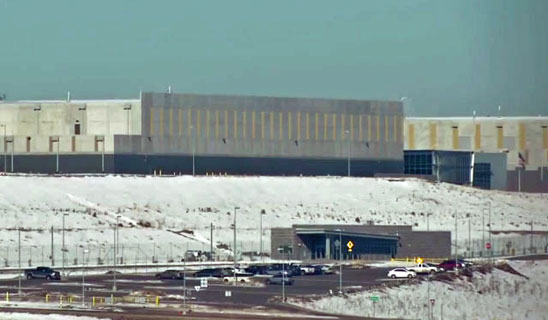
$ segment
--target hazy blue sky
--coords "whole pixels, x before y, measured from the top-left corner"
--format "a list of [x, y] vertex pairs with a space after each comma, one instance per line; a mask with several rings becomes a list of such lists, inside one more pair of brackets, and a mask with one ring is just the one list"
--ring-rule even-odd
[[74, 98], [114, 98], [137, 97], [139, 91], [162, 91], [170, 84], [175, 92], [368, 99], [398, 99], [402, 96], [409, 96], [408, 104], [416, 115], [468, 115], [476, 108], [480, 114], [495, 114], [499, 103], [507, 115], [548, 115], [548, 0], [400, 0], [312, 1], [256, 0], [182, 1], [98, 0], [88, 1], [0, 0], [0, 93], [6, 93], [9, 99], [38, 99], [61, 98], [70, 90]]

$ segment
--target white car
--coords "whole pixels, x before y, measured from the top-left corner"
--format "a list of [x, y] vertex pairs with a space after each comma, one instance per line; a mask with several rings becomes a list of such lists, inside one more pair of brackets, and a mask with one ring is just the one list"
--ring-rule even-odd
[[234, 283], [236, 280], [236, 282], [245, 283], [250, 283], [253, 276], [254, 275], [246, 273], [242, 273], [240, 274], [236, 273], [236, 277], [232, 276], [226, 276], [223, 278], [223, 282], [226, 283]]
[[310, 275], [315, 274], [315, 267], [313, 266], [301, 266], [300, 269], [302, 273], [306, 275]]
[[388, 277], [395, 279], [396, 278], [412, 278], [416, 277], [416, 272], [408, 270], [404, 268], [396, 268], [394, 269], [389, 271], [388, 273]]

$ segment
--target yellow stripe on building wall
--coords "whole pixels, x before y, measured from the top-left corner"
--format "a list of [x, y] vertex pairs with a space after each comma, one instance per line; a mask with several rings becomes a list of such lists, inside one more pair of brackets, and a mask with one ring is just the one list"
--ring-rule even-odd
[[225, 110], [224, 113], [224, 129], [225, 131], [224, 138], [228, 139], [229, 137], [229, 130], [228, 119], [229, 117], [228, 110]]
[[393, 131], [394, 135], [393, 137], [393, 141], [397, 142], [398, 140], [398, 130], [399, 118], [396, 114], [394, 117], [393, 115]]
[[388, 142], [389, 140], [389, 118], [388, 116], [384, 116], [385, 120], [384, 123], [385, 121], [385, 142]]
[[173, 108], [170, 108], [169, 111], [169, 136], [173, 136]]
[[497, 126], [497, 148], [499, 149], [503, 149], [504, 147], [504, 137], [503, 126]]
[[346, 115], [345, 114], [341, 114], [341, 139], [344, 140], [347, 138], [346, 135], [345, 125], [345, 121]]
[[[548, 126], [542, 126], [543, 136], [543, 147], [544, 149], [548, 149]], [[548, 160], [547, 158], [546, 160]]]
[[282, 140], [283, 138], [283, 112], [279, 112], [279, 140]]
[[306, 140], [310, 140], [310, 116], [308, 112], [306, 114]]
[[522, 150], [526, 149], [526, 129], [525, 124], [521, 123], [518, 124], [519, 132], [519, 149]]
[[332, 127], [333, 125], [332, 132], [332, 138], [335, 142], [337, 137], [336, 133], [337, 123], [337, 115], [336, 113], [332, 115]]
[[354, 125], [353, 116], [351, 113], [350, 116], [348, 117], [350, 117], [349, 121], [351, 122], [349, 124], [350, 138], [352, 142], [354, 139]]
[[433, 123], [430, 123], [429, 125], [430, 149], [432, 150], [436, 150], [437, 148], [437, 125]]
[[164, 110], [161, 106], [159, 109], [159, 116], [160, 130], [159, 134], [162, 135], [164, 135]]
[[253, 110], [251, 115], [252, 125], [252, 139], [255, 140], [256, 134], [256, 124], [255, 120], [256, 112], [254, 111]]
[[292, 114], [293, 113], [289, 112], [287, 114], [287, 119], [288, 135], [288, 139], [291, 140], [292, 138]]
[[196, 115], [196, 137], [200, 137], [201, 135], [201, 110], [198, 109]]
[[275, 139], [274, 134], [274, 112], [270, 112], [270, 140], [274, 140]]
[[367, 141], [371, 141], [372, 139], [372, 126], [371, 115], [368, 115], [367, 118]]
[[324, 115], [324, 131], [323, 129], [324, 136], [323, 140], [327, 140], [328, 136], [327, 127], [328, 129], [328, 115], [326, 112]]
[[452, 129], [452, 147], [454, 150], [458, 150], [459, 148], [459, 133], [458, 128], [457, 126], [453, 126]]
[[154, 135], [154, 114], [155, 108], [151, 107], [150, 110], [150, 118], [149, 131], [149, 135]]
[[238, 137], [238, 114], [236, 110], [234, 110], [233, 113], [233, 138], [236, 140]]
[[209, 138], [210, 136], [210, 111], [208, 110], [206, 110], [206, 118], [205, 122], [206, 126], [206, 137]]
[[215, 112], [215, 138], [218, 139], [219, 137], [219, 112], [217, 109]]
[[319, 113], [315, 113], [315, 141], [318, 141], [319, 139]]
[[408, 127], [408, 148], [412, 150], [416, 149], [415, 148], [415, 125], [413, 124], [409, 124]]
[[379, 142], [380, 142], [380, 116], [377, 115], [376, 118], [376, 141]]
[[297, 112], [297, 140], [301, 140], [301, 112]]
[[477, 149], [481, 149], [481, 126], [480, 124], [476, 124], [475, 127], [474, 148]]
[[261, 139], [264, 140], [265, 138], [265, 112], [261, 112]]
[[363, 141], [363, 131], [362, 127], [363, 123], [363, 117], [360, 113], [358, 120], [358, 124], [359, 128], [358, 129], [358, 141]]
[[180, 108], [178, 108], [178, 135], [181, 136], [183, 135], [183, 110]]
[[243, 111], [242, 114], [242, 138], [244, 138], [244, 140], [247, 136], [247, 126], [246, 111]]
[[192, 109], [188, 109], [187, 112], [187, 136], [191, 137], [192, 135]]

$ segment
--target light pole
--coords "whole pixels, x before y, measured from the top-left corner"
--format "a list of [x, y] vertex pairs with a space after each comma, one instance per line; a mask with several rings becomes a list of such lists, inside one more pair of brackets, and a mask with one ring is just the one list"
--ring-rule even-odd
[[236, 235], [237, 229], [236, 222], [236, 218], [237, 210], [240, 209], [239, 207], [235, 206], [234, 209], [234, 220], [233, 224], [234, 228], [234, 233], [233, 235], [234, 239], [234, 243], [233, 262], [233, 267], [234, 285], [238, 284], [237, 283], [236, 280], [237, 280], [236, 276], [237, 252]]
[[347, 176], [350, 177], [351, 173], [350, 156], [351, 158], [351, 147], [349, 133], [351, 132], [348, 130], [345, 131], [347, 142]]
[[117, 291], [116, 282], [116, 271], [117, 249], [117, 232], [120, 215], [116, 217], [116, 222], [114, 226], [114, 236], [113, 243], [114, 241], [113, 251], [113, 257], [114, 255], [113, 264], [113, 286], [112, 291], [115, 292]]
[[260, 229], [260, 252], [259, 252], [261, 259], [261, 261], [264, 261], [263, 248], [263, 234], [262, 221], [262, 217], [265, 212], [266, 211], [262, 210], [260, 212]]
[[195, 175], [195, 138], [194, 126], [191, 126], [191, 130], [192, 148], [192, 172], [193, 178]]
[[3, 147], [4, 165], [4, 173], [8, 172], [7, 171], [6, 166], [7, 168], [7, 163], [6, 146], [6, 124], [1, 124], [0, 127], [3, 127], [3, 144], [2, 149]]
[[336, 229], [338, 230], [334, 230], [339, 232], [339, 263], [340, 261], [339, 270], [339, 294], [342, 294], [342, 278], [343, 274], [342, 261], [342, 229]]
[[19, 227], [18, 230], [18, 294], [20, 297], [22, 292], [21, 287], [21, 227]]
[[82, 306], [85, 307], [85, 266], [86, 262], [85, 258], [85, 254], [89, 252], [89, 250], [88, 249], [84, 249], [83, 252], [83, 257], [82, 265], [83, 263], [82, 274]]
[[64, 213], [62, 217], [62, 270], [63, 276], [66, 276], [65, 267], [65, 255], [66, 251], [65, 242], [65, 217], [69, 214], [65, 213]]

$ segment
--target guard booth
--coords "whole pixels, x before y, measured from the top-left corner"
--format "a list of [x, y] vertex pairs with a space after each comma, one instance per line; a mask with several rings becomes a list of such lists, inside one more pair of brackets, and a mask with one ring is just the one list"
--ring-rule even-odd
[[382, 256], [390, 258], [396, 257], [399, 240], [398, 235], [386, 235], [347, 231], [343, 230], [322, 229], [296, 228], [295, 233], [297, 241], [297, 246], [295, 254], [297, 259], [316, 259], [341, 260], [361, 259], [365, 257], [378, 256]]

